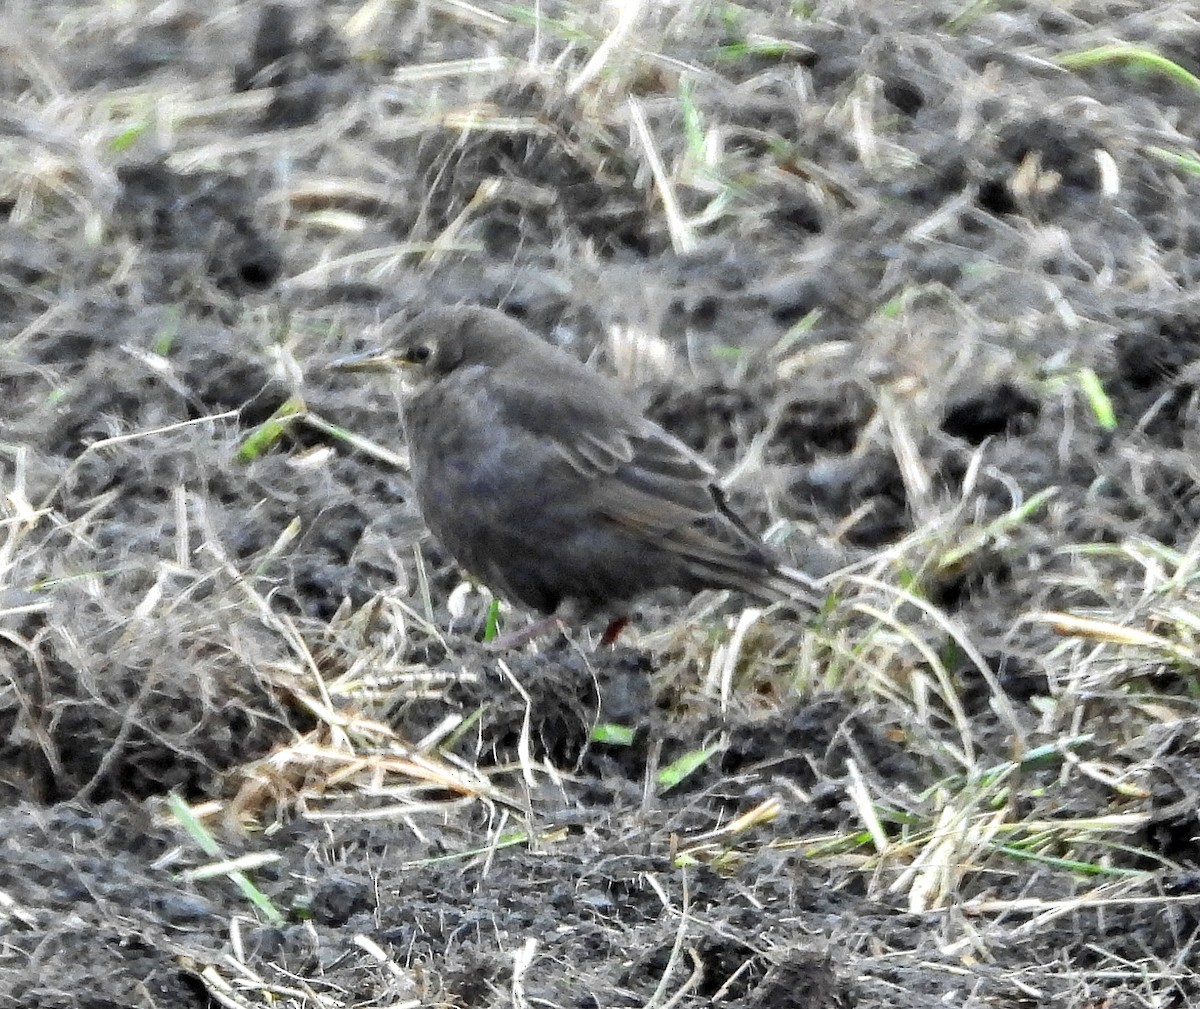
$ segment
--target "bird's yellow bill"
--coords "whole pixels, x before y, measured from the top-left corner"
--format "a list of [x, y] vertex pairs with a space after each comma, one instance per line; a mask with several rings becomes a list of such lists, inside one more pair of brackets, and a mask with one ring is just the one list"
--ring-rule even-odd
[[390, 352], [377, 350], [371, 350], [337, 359], [330, 363], [329, 367], [334, 370], [353, 372], [385, 372], [394, 371], [412, 366], [412, 362]]

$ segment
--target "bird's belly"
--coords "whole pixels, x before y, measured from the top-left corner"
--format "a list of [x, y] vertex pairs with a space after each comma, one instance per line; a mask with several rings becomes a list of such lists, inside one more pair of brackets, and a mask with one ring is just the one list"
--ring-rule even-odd
[[512, 445], [473, 437], [470, 451], [464, 453], [446, 443], [437, 457], [414, 456], [420, 503], [428, 527], [462, 567], [498, 594], [547, 613], [569, 598], [588, 605], [633, 594], [655, 579], [643, 556], [632, 554], [620, 531], [595, 515], [584, 484], [575, 483], [571, 469], [555, 454], [514, 450]]

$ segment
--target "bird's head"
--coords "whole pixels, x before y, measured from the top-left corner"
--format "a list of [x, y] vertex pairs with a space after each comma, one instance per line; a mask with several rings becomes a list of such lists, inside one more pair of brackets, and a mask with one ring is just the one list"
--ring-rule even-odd
[[429, 309], [406, 321], [388, 321], [384, 325], [380, 344], [377, 348], [334, 361], [331, 366], [341, 371], [399, 373], [411, 387], [419, 388], [465, 366], [490, 367], [502, 363], [519, 349], [518, 345], [537, 338], [527, 334], [522, 326], [498, 311], [470, 306], [456, 306]]

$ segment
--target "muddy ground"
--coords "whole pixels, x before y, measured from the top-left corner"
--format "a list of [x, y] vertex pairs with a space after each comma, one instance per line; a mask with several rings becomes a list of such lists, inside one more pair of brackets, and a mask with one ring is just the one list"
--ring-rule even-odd
[[[651, 4], [626, 22], [601, 4], [10, 4], [6, 6], [0, 181], [0, 1006], [339, 1006], [1156, 1007], [1200, 1005], [1200, 738], [1197, 733], [1200, 305], [1200, 23], [1187, 3]], [[713, 594], [648, 599], [617, 648], [597, 648], [591, 626], [498, 656], [479, 643], [489, 605], [424, 533], [407, 481], [394, 390], [326, 370], [392, 312], [455, 301], [497, 306], [626, 383], [653, 416], [728, 472], [733, 500], [792, 560], [829, 579], [826, 609], [810, 621]], [[239, 862], [263, 903], [241, 890], [224, 858]], [[201, 826], [187, 830], [167, 795], [187, 802]]]

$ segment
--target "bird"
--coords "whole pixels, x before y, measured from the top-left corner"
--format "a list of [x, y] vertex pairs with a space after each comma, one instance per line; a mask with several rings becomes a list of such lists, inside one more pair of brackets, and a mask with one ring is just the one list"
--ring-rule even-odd
[[789, 566], [731, 509], [711, 464], [637, 408], [618, 384], [498, 309], [469, 305], [427, 307], [411, 318], [394, 317], [383, 323], [378, 347], [332, 362], [339, 371], [398, 373], [405, 379], [400, 411], [407, 438], [414, 494], [426, 525], [463, 570], [498, 596], [543, 615], [527, 632], [510, 635], [509, 646], [531, 639], [554, 622], [583, 622], [603, 613], [614, 617], [600, 641], [611, 644], [627, 620], [622, 607], [645, 593], [664, 588], [736, 590], [763, 604], [788, 599], [813, 609], [821, 607], [817, 581]]

